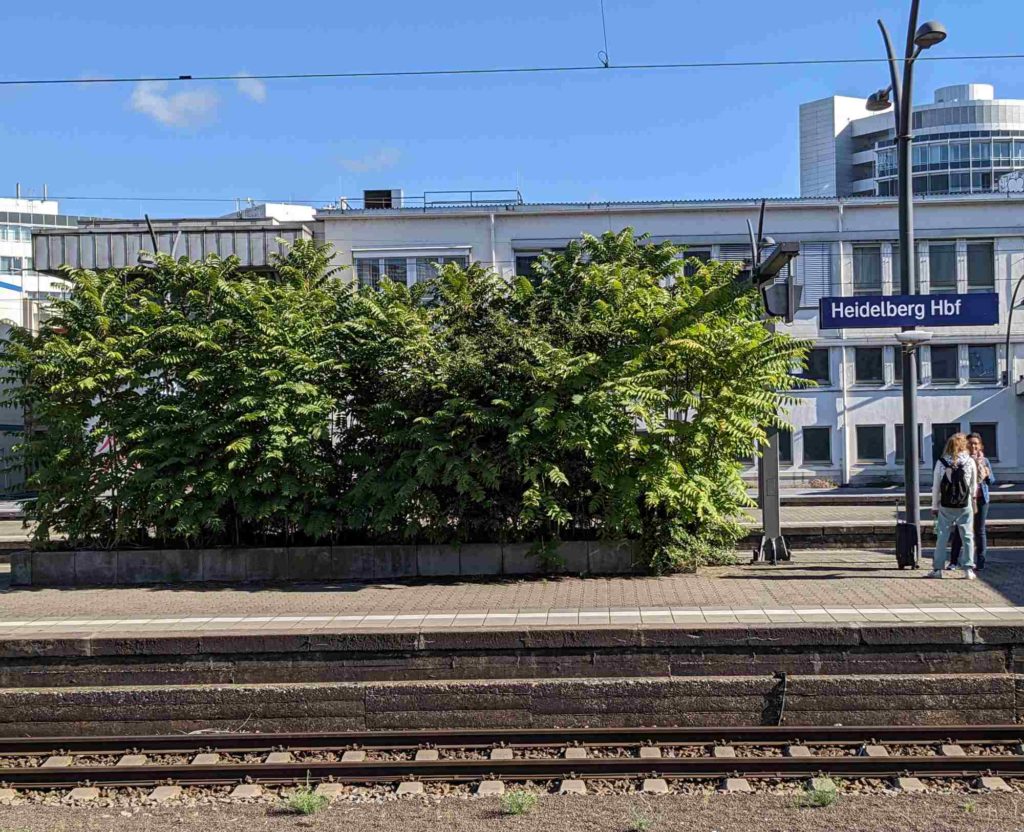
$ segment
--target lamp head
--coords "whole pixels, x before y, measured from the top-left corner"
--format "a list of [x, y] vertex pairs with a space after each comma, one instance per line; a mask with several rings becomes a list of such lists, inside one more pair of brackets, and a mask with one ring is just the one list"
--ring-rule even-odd
[[910, 330], [908, 331], [902, 331], [896, 334], [896, 339], [902, 346], [905, 351], [911, 352], [920, 347], [930, 342], [933, 337], [933, 333], [929, 331], [919, 330]]
[[874, 112], [881, 112], [889, 109], [892, 105], [890, 97], [890, 90], [884, 89], [871, 94], [867, 100], [866, 105], [867, 110]]
[[926, 49], [938, 44], [947, 38], [948, 33], [944, 25], [936, 21], [928, 21], [921, 25], [916, 32], [914, 40], [915, 45], [922, 49]]

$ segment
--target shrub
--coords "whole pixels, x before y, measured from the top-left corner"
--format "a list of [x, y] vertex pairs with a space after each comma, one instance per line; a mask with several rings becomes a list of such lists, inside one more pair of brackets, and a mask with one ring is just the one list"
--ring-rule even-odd
[[538, 801], [537, 795], [531, 792], [521, 789], [516, 789], [505, 792], [500, 798], [500, 807], [503, 814], [510, 815], [521, 815], [529, 813], [536, 805]]
[[315, 814], [326, 808], [330, 801], [326, 796], [318, 794], [306, 785], [289, 794], [285, 801], [286, 808], [295, 814], [310, 815]]
[[735, 519], [748, 501], [737, 460], [750, 454], [789, 401], [787, 391], [801, 383], [789, 374], [808, 346], [762, 327], [757, 294], [737, 287], [734, 265], [713, 263], [684, 268], [676, 247], [650, 244], [628, 231], [574, 241], [564, 252], [543, 257], [532, 277], [508, 281], [478, 266], [445, 265], [436, 280], [410, 288], [385, 281], [378, 291], [332, 279], [329, 248], [301, 242], [277, 262], [276, 277], [242, 273], [232, 259], [191, 263], [160, 256], [156, 270], [68, 271], [70, 290], [37, 336], [16, 329], [3, 352], [9, 403], [26, 408], [32, 428], [20, 446], [36, 497], [25, 506], [39, 546], [60, 531], [72, 545], [206, 545], [305, 540], [536, 541], [540, 561], [553, 562], [556, 541], [577, 536], [638, 539], [646, 562], [656, 571], [716, 561], [730, 552], [740, 531]]

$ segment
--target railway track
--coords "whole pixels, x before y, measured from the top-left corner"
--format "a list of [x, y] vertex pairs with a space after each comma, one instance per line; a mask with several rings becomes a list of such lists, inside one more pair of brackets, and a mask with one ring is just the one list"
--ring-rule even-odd
[[836, 778], [937, 778], [1024, 777], [1024, 725], [933, 727], [801, 727], [485, 730], [349, 733], [257, 734], [223, 733], [124, 737], [0, 738], [0, 788], [39, 789], [90, 787], [222, 786], [242, 783], [266, 785], [429, 782], [540, 781], [607, 779], [715, 780], [728, 778], [803, 779], [825, 775]]

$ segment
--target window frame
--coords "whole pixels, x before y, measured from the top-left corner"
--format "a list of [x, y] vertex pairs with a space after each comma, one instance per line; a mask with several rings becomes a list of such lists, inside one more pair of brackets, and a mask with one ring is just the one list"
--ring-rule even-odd
[[[968, 293], [994, 292], [996, 281], [995, 275], [996, 271], [995, 241], [974, 241], [966, 242], [966, 263], [967, 267], [966, 284], [966, 289]], [[988, 256], [983, 258], [987, 263], [989, 271], [987, 283], [972, 283], [972, 248], [976, 250], [982, 248], [988, 249]]]
[[[898, 465], [903, 465], [905, 461], [904, 456], [905, 452], [901, 446], [903, 434], [903, 423], [896, 423], [894, 427], [895, 431], [894, 452], [894, 462]], [[918, 451], [918, 464], [923, 465], [925, 461], [924, 456], [924, 424], [919, 422], [917, 426], [918, 433], [917, 437]]]
[[[857, 424], [855, 428], [855, 459], [857, 464], [884, 464], [886, 460], [885, 435], [885, 424], [870, 424], [862, 425]], [[878, 441], [879, 455], [870, 457], [864, 455], [862, 451], [862, 432], [872, 431], [874, 435], [872, 441]]]
[[983, 435], [983, 442], [985, 446], [984, 453], [986, 458], [992, 462], [999, 462], [998, 422], [970, 422], [970, 432], [982, 434], [982, 430], [978, 430], [978, 428], [987, 429], [991, 428], [992, 434], [992, 444], [988, 443]]
[[[886, 294], [882, 263], [882, 249], [881, 244], [860, 244], [852, 246], [852, 277], [851, 292], [854, 297]], [[863, 264], [870, 260], [875, 262], [871, 264], [877, 268], [877, 283], [864, 287], [858, 285], [858, 272], [863, 270], [866, 266], [857, 264]]]
[[[938, 294], [954, 294], [958, 293], [957, 245], [955, 241], [937, 241], [929, 243], [928, 250], [929, 278], [929, 295]], [[942, 249], [944, 254], [947, 250], [952, 250], [952, 283], [945, 281], [937, 291], [935, 277], [935, 259], [939, 249]]]
[[[833, 452], [832, 431], [831, 426], [812, 425], [802, 427], [802, 463], [804, 467], [811, 465], [822, 465], [831, 466], [833, 463]], [[807, 440], [809, 431], [816, 432], [824, 432], [827, 437], [827, 444], [828, 456], [824, 459], [813, 459], [808, 457], [807, 450], [808, 445]]]
[[[944, 387], [955, 386], [961, 383], [959, 345], [943, 344], [929, 346], [929, 366], [930, 370], [929, 379], [930, 384]], [[939, 350], [944, 352], [951, 351], [955, 358], [954, 364], [955, 368], [955, 377], [947, 377], [937, 378], [935, 372], [935, 350]]]
[[[831, 351], [829, 347], [815, 347], [808, 351], [808, 366], [805, 368], [801, 368], [797, 375], [799, 377], [817, 382], [820, 387], [832, 387]], [[825, 352], [825, 367], [827, 376], [823, 378], [809, 374], [810, 366], [810, 358], [812, 354]]]
[[[883, 347], [868, 347], [854, 347], [854, 374], [853, 372], [854, 385], [861, 387], [877, 387], [884, 386], [885, 382], [885, 353]], [[860, 356], [868, 352], [877, 353], [879, 357], [878, 361], [879, 373], [878, 378], [864, 379], [860, 378]]]
[[[999, 368], [999, 351], [997, 345], [993, 344], [967, 344], [967, 382], [973, 384], [992, 385], [997, 383], [1000, 377]], [[971, 359], [971, 353], [975, 350], [982, 350], [991, 351], [993, 372], [991, 376], [977, 377], [973, 375], [973, 365]]]

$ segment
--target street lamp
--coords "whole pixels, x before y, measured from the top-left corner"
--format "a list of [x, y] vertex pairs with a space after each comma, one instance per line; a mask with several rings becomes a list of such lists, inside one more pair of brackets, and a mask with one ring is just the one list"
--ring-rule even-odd
[[[918, 26], [920, 0], [912, 0], [903, 65], [902, 77], [889, 34], [883, 21], [878, 21], [887, 53], [891, 82], [889, 89], [877, 91], [867, 99], [866, 108], [876, 113], [893, 107], [898, 154], [898, 180], [901, 295], [917, 294], [913, 216], [913, 186], [911, 160], [913, 136], [912, 106], [914, 62], [921, 52], [945, 40], [948, 32], [941, 23], [930, 21]], [[920, 492], [918, 460], [917, 413], [917, 364], [914, 359], [915, 337], [905, 335], [900, 339], [904, 346], [902, 353], [903, 389], [903, 413], [906, 523], [913, 528], [907, 530], [916, 545], [913, 555], [915, 564], [920, 550]], [[915, 327], [903, 327], [904, 334], [913, 331]]]

